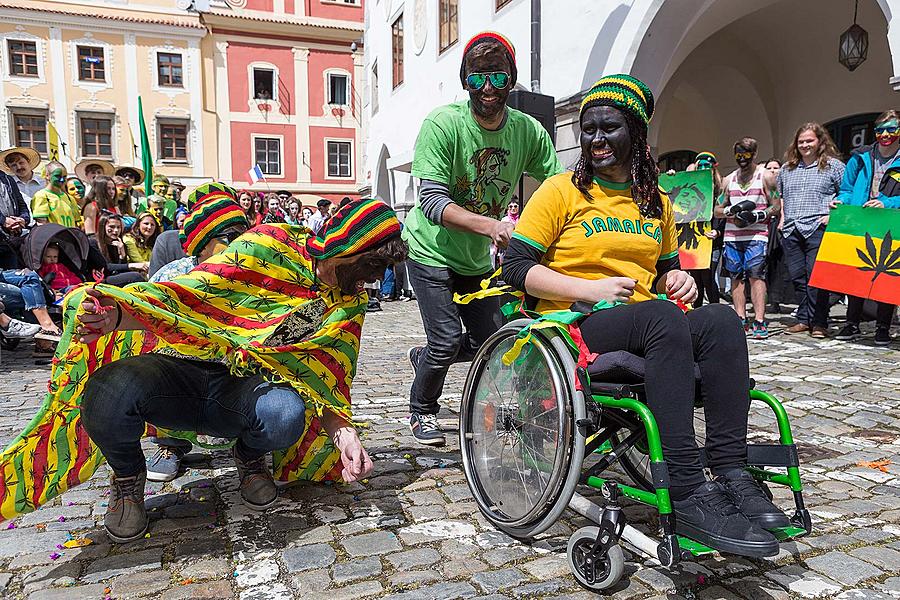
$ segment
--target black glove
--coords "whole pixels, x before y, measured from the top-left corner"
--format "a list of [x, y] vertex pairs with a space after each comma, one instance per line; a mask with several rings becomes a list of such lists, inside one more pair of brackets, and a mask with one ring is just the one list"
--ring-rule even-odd
[[745, 200], [729, 206], [724, 209], [725, 216], [730, 217], [734, 216], [742, 212], [748, 212], [756, 209], [756, 202], [749, 200]]
[[750, 225], [763, 221], [767, 218], [766, 212], [761, 210], [754, 211], [743, 211], [734, 216], [734, 221], [735, 225], [740, 228], [744, 228]]

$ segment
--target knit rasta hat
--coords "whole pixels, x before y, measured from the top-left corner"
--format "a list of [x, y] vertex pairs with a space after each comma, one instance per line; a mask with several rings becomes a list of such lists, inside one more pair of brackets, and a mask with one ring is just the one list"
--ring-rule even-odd
[[597, 81], [586, 94], [581, 104], [580, 115], [584, 114], [587, 109], [596, 106], [611, 106], [630, 113], [636, 117], [645, 124], [649, 124], [654, 111], [654, 97], [648, 86], [641, 81], [629, 75], [623, 74], [616, 74], [603, 77]]
[[706, 151], [702, 151], [696, 155], [694, 162], [699, 162], [704, 161], [709, 162], [713, 164], [718, 164], [717, 158], [712, 152]]
[[318, 235], [308, 237], [306, 247], [311, 257], [318, 259], [352, 256], [370, 250], [384, 242], [400, 235], [401, 227], [394, 211], [385, 203], [376, 199], [364, 199], [350, 202], [339, 209], [324, 225]]
[[469, 52], [475, 47], [481, 44], [491, 42], [500, 44], [506, 52], [510, 65], [511, 86], [514, 85], [517, 79], [517, 70], [515, 58], [515, 49], [513, 45], [506, 37], [499, 33], [490, 31], [484, 31], [477, 34], [470, 39], [463, 50], [460, 72], [460, 80], [464, 87], [466, 79], [466, 59]]
[[238, 192], [233, 188], [220, 182], [213, 182], [200, 185], [188, 195], [187, 205], [189, 210], [197, 203], [213, 198], [224, 198], [237, 202]]
[[[224, 195], [207, 194], [205, 198], [195, 203], [186, 218], [179, 236], [183, 248], [189, 256], [197, 256], [204, 247], [216, 237], [221, 235], [230, 228], [235, 227], [249, 228], [249, 223], [243, 209], [238, 205], [233, 196]], [[220, 184], [205, 184], [209, 185], [222, 185]]]

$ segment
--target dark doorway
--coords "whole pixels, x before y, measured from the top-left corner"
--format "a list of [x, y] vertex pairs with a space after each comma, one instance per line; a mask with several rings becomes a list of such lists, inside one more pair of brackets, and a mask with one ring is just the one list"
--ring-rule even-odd
[[677, 150], [665, 153], [659, 157], [657, 161], [660, 173], [664, 173], [670, 170], [679, 171], [685, 171], [688, 165], [692, 164], [697, 154], [697, 151], [691, 150]]
[[874, 122], [880, 113], [863, 113], [857, 115], [849, 116], [829, 122], [824, 125], [834, 141], [842, 155], [842, 159], [845, 163], [852, 152], [865, 145], [873, 144], [875, 140], [874, 135]]

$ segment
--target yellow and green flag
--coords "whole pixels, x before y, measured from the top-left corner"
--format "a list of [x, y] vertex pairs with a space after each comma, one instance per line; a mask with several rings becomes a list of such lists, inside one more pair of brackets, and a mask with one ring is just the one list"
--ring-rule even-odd
[[59, 136], [57, 130], [52, 122], [48, 121], [47, 123], [48, 135], [48, 157], [49, 161], [60, 161], [59, 142]]
[[672, 204], [676, 223], [686, 223], [698, 221], [710, 221], [712, 217], [714, 188], [712, 170], [701, 170], [678, 172], [671, 175], [661, 173], [659, 177], [659, 185], [667, 194]]
[[810, 286], [896, 305], [900, 303], [900, 210], [839, 205], [831, 214], [816, 260], [810, 280]]

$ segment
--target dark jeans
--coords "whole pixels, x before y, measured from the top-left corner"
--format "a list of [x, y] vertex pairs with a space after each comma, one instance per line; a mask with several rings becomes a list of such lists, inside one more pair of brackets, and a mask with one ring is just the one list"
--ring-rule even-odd
[[808, 284], [816, 258], [825, 230], [825, 226], [821, 226], [806, 239], [795, 227], [788, 236], [782, 236], [782, 243], [788, 270], [797, 294], [801, 298], [797, 313], [797, 319], [801, 323], [813, 326], [826, 327], [830, 308], [828, 291], [810, 287]]
[[85, 389], [82, 407], [84, 426], [93, 442], [97, 445], [118, 477], [134, 476], [145, 468], [140, 442], [146, 423], [170, 429], [195, 431], [217, 437], [238, 438], [237, 449], [243, 459], [253, 459], [273, 450], [291, 446], [303, 434], [305, 423], [305, 405], [298, 393], [287, 385], [268, 383], [258, 376], [244, 378], [232, 376], [225, 365], [184, 359], [156, 354], [148, 354], [121, 359], [101, 368], [90, 377]]
[[690, 270], [688, 272], [695, 281], [698, 292], [697, 298], [693, 305], [696, 309], [703, 305], [704, 292], [708, 303], [713, 304], [718, 304], [720, 299], [720, 295], [717, 282], [714, 275], [715, 265], [711, 264], [710, 268]]
[[411, 284], [416, 296], [426, 335], [426, 346], [419, 356], [415, 377], [410, 394], [410, 412], [422, 414], [437, 414], [440, 407], [438, 401], [442, 393], [447, 371], [453, 363], [471, 361], [479, 346], [502, 325], [498, 297], [487, 298], [462, 305], [453, 302], [453, 293], [466, 294], [478, 290], [480, 282], [491, 275], [488, 273], [472, 276], [461, 275], [447, 268], [427, 266], [408, 259], [407, 264]]
[[741, 321], [730, 307], [721, 304], [705, 306], [685, 314], [672, 302], [652, 300], [594, 312], [580, 326], [585, 342], [590, 351], [600, 353], [623, 350], [645, 358], [645, 386], [647, 402], [658, 424], [675, 500], [683, 498], [705, 480], [699, 457], [693, 425], [695, 390], [694, 364], [699, 367], [707, 434], [706, 446], [710, 469], [717, 475], [745, 465], [747, 424], [749, 408], [749, 373], [747, 344]]
[[[861, 320], [865, 301], [863, 298], [848, 295], [848, 304], [846, 320], [848, 324], [854, 324], [858, 326]], [[876, 302], [876, 327], [881, 328], [890, 328], [895, 306], [893, 305], [881, 302]]]

